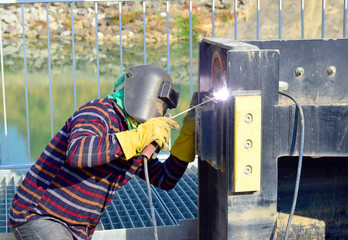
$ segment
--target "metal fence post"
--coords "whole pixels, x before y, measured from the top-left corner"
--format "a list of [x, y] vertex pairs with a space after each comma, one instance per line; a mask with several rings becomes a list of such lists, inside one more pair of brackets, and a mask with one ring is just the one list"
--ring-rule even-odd
[[71, 28], [72, 34], [71, 32], [72, 38], [72, 48], [73, 66], [73, 74], [74, 92], [74, 107], [75, 111], [77, 109], [77, 105], [76, 86], [76, 71], [75, 54], [75, 49], [74, 32], [74, 28], [73, 11], [73, 3], [70, 3], [71, 10], [70, 8], [71, 16]]
[[51, 70], [51, 66], [50, 47], [50, 41], [49, 22], [49, 10], [48, 3], [46, 3], [46, 14], [47, 32], [47, 36], [48, 60], [49, 81], [50, 103], [50, 107], [51, 125], [51, 137], [52, 139], [54, 135], [53, 126], [53, 106], [52, 87], [52, 81]]
[[7, 121], [6, 110], [6, 106], [5, 87], [4, 74], [3, 59], [3, 55], [2, 36], [2, 30], [1, 17], [0, 19], [0, 47], [1, 63], [1, 67], [2, 85], [2, 93], [3, 103], [4, 119], [4, 123], [5, 141], [5, 147], [6, 157], [6, 161], [7, 165], [9, 163], [8, 150], [8, 143], [7, 134], [8, 136], [7, 129]]

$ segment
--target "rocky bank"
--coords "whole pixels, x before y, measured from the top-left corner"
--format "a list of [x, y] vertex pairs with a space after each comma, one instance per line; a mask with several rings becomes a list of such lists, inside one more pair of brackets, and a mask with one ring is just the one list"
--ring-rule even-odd
[[[72, 35], [71, 6], [73, 14], [74, 36], [75, 40], [93, 40], [96, 36], [96, 5], [92, 2], [78, 2], [71, 5], [70, 3], [51, 3], [47, 5], [42, 3], [32, 4], [24, 4], [23, 10], [24, 16], [24, 27], [26, 38], [47, 38], [47, 8], [49, 13], [48, 25], [49, 29], [49, 37], [52, 39], [71, 39]], [[98, 32], [98, 39], [119, 42], [120, 37], [119, 20], [119, 2], [97, 2]], [[122, 15], [122, 40], [126, 42], [130, 41], [135, 42], [143, 41], [143, 15], [142, 2], [123, 2], [121, 7]], [[166, 1], [154, 1], [152, 2], [146, 2], [146, 41], [151, 42], [166, 41], [167, 24]], [[184, 39], [189, 37], [189, 2], [181, 0], [179, 1], [170, 1], [169, 22], [170, 40], [173, 41]], [[203, 37], [211, 35], [211, 21], [212, 15], [211, 0], [199, 0], [193, 2], [192, 10], [193, 22], [193, 35], [197, 38]], [[22, 37], [23, 30], [22, 25], [22, 11], [21, 4], [6, 4], [0, 8], [2, 19], [2, 26], [3, 37], [9, 38], [18, 37]], [[215, 2], [215, 19], [216, 31], [220, 34], [224, 33], [224, 23], [234, 21], [234, 15], [232, 1], [224, 1], [220, 0]], [[246, 16], [245, 12], [252, 8], [253, 4], [251, 0], [239, 0], [238, 18], [242, 18]]]
[[[79, 40], [94, 40], [96, 36], [96, 6], [98, 21], [98, 40], [119, 43], [122, 32], [122, 39], [125, 44], [132, 42], [143, 42], [143, 15], [142, 2], [122, 2], [121, 7], [122, 17], [121, 32], [119, 28], [119, 3], [107, 1], [95, 4], [91, 2], [79, 2], [72, 4], [68, 3], [30, 4], [23, 4], [24, 22], [24, 30], [27, 38], [47, 38], [47, 8], [49, 13], [49, 38], [54, 39], [72, 39], [72, 22], [74, 26], [74, 39]], [[145, 3], [146, 17], [146, 41], [150, 43], [167, 41], [167, 24], [166, 1], [150, 1]], [[169, 1], [169, 25], [170, 41], [188, 40], [189, 36], [189, 0]], [[257, 0], [237, 0], [238, 40], [249, 40], [256, 39], [257, 5]], [[215, 0], [215, 36], [235, 38], [235, 23], [234, 0]], [[212, 11], [211, 0], [193, 0], [192, 7], [193, 38], [199, 39], [212, 35]], [[272, 0], [262, 0], [260, 4], [260, 39], [277, 39], [279, 30], [279, 2]], [[301, 38], [301, 2], [297, 0], [283, 1], [282, 10], [282, 39], [292, 39]], [[22, 4], [0, 4], [0, 9], [2, 36], [6, 38], [22, 37], [23, 30], [22, 25]], [[343, 1], [327, 1], [325, 15], [325, 38], [340, 38], [343, 34]], [[313, 0], [307, 0], [304, 5], [305, 38], [321, 38], [322, 25], [321, 16], [321, 1]], [[73, 23], [71, 19], [71, 7], [73, 15]]]

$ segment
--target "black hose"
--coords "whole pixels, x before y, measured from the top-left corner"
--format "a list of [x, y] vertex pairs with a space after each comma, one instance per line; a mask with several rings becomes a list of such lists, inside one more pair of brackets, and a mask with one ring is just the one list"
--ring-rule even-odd
[[287, 224], [286, 232], [285, 233], [284, 240], [288, 238], [289, 229], [291, 224], [291, 222], [296, 206], [298, 194], [299, 186], [301, 175], [302, 161], [303, 157], [304, 139], [305, 126], [304, 125], [304, 117], [303, 110], [301, 106], [297, 100], [292, 96], [282, 91], [279, 92], [279, 93], [289, 98], [293, 101], [295, 102], [296, 106], [298, 109], [300, 114], [301, 124], [301, 135], [300, 148], [298, 165], [296, 181], [294, 193], [293, 201]]

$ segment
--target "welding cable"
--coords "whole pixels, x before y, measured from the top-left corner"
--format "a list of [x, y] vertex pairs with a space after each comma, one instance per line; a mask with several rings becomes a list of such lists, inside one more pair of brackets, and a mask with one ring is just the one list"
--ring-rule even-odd
[[293, 201], [287, 224], [286, 232], [285, 233], [284, 240], [288, 238], [289, 229], [291, 224], [291, 222], [296, 206], [298, 194], [299, 186], [301, 175], [302, 161], [303, 157], [304, 139], [305, 126], [304, 123], [304, 117], [303, 110], [301, 106], [297, 100], [292, 96], [282, 91], [279, 91], [280, 94], [285, 96], [289, 98], [295, 103], [297, 108], [298, 108], [300, 114], [301, 126], [301, 133], [300, 148], [298, 164], [297, 174], [295, 186]]
[[158, 240], [157, 226], [155, 216], [153, 203], [152, 198], [150, 182], [149, 178], [148, 169], [148, 160], [147, 156], [143, 156], [144, 168], [145, 177], [147, 189], [148, 194], [148, 198], [151, 212], [152, 221], [154, 230], [154, 234], [155, 240]]

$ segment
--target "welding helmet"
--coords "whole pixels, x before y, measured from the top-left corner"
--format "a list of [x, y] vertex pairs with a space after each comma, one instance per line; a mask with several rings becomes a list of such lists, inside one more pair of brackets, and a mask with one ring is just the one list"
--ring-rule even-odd
[[153, 65], [139, 65], [129, 69], [125, 73], [123, 85], [118, 87], [124, 87], [124, 108], [127, 114], [139, 122], [142, 123], [150, 118], [164, 116], [168, 108], [176, 108], [179, 98], [179, 93], [174, 90], [172, 80], [169, 74], [161, 68]]

